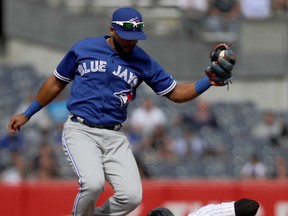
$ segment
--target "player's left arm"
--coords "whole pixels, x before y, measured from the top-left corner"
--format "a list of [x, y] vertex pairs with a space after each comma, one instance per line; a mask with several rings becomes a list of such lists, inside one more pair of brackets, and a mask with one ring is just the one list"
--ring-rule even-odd
[[209, 79], [205, 77], [195, 82], [183, 83], [178, 83], [174, 89], [172, 91], [165, 95], [168, 99], [176, 103], [181, 103], [192, 100], [200, 95], [209, 88], [211, 87], [209, 86], [218, 86], [220, 85], [213, 81], [209, 81]]
[[187, 101], [192, 100], [200, 95], [200, 94], [197, 93], [195, 89], [195, 83], [191, 82], [189, 83], [183, 83], [179, 84], [179, 82], [172, 91], [165, 95], [168, 99], [176, 103], [182, 103]]
[[212, 86], [222, 86], [229, 85], [229, 81], [231, 81], [232, 77], [232, 70], [236, 61], [236, 57], [233, 52], [229, 44], [222, 43], [213, 47], [210, 53], [210, 58], [211, 62], [210, 66], [205, 69], [206, 76], [194, 82], [178, 84], [176, 86], [172, 91], [165, 95], [169, 99], [177, 103], [180, 103], [192, 100], [200, 95], [207, 90]]

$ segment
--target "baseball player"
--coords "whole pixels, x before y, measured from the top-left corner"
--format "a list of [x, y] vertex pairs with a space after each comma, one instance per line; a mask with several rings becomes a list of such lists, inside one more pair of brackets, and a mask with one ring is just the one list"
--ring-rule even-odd
[[[219, 44], [212, 49], [210, 56], [212, 63], [205, 71], [207, 76], [195, 82], [185, 83], [178, 83], [151, 57], [137, 45], [138, 40], [145, 40], [146, 36], [143, 30], [144, 24], [141, 14], [133, 8], [125, 7], [114, 11], [109, 31], [110, 35], [80, 40], [71, 48], [60, 62], [51, 76], [44, 82], [30, 106], [22, 113], [12, 117], [8, 126], [10, 133], [15, 134], [33, 115], [50, 102], [72, 81], [71, 92], [67, 105], [70, 114], [64, 125], [62, 136], [63, 148], [68, 160], [78, 177], [80, 188], [75, 200], [72, 212], [73, 216], [110, 215], [126, 215], [137, 207], [142, 199], [142, 186], [138, 169], [126, 136], [121, 131], [121, 124], [126, 120], [128, 104], [136, 98], [136, 89], [144, 81], [156, 94], [166, 97], [172, 101], [179, 103], [192, 100], [208, 89], [211, 85], [218, 86], [226, 85], [234, 64], [235, 58], [229, 46], [224, 44]], [[107, 200], [102, 206], [94, 207], [104, 188], [105, 179], [111, 184], [114, 190], [114, 195]], [[212, 57], [217, 56], [221, 50], [226, 50], [228, 54], [222, 60], [212, 61]], [[221, 75], [226, 76], [222, 80]]]
[[[187, 215], [190, 216], [255, 216], [257, 212], [259, 207], [259, 203], [257, 201], [245, 198], [243, 198], [236, 201], [228, 202], [224, 202], [217, 204], [211, 204], [204, 206], [196, 211], [189, 214]], [[168, 209], [164, 207], [160, 207], [154, 209], [149, 212], [147, 216], [174, 216], [174, 214]]]

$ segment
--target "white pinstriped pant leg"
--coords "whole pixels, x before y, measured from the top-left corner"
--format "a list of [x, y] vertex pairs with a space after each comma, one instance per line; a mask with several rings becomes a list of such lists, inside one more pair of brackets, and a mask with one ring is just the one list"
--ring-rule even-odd
[[194, 212], [189, 214], [188, 216], [235, 216], [234, 201], [232, 202], [225, 202], [218, 204], [210, 204], [203, 207]]

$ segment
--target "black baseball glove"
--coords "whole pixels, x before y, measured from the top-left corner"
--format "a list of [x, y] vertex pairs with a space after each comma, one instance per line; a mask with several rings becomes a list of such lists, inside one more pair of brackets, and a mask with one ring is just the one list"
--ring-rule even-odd
[[222, 43], [213, 47], [213, 48], [210, 53], [210, 54], [211, 65], [210, 66], [206, 68], [205, 72], [209, 79], [211, 81], [215, 82], [217, 85], [222, 86], [229, 84], [229, 83], [233, 77], [232, 76], [232, 71], [234, 66], [236, 62], [236, 57], [231, 48], [231, 44], [228, 44]]
[[174, 216], [174, 214], [168, 209], [164, 207], [157, 207], [159, 208], [155, 208], [150, 211], [147, 216]]

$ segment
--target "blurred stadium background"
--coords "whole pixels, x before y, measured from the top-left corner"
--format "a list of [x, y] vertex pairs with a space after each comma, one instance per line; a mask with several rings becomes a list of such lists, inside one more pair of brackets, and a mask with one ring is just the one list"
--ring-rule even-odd
[[[62, 125], [67, 115], [65, 103], [69, 95], [69, 88], [46, 109], [35, 115], [29, 124], [23, 128], [17, 136], [8, 136], [7, 127], [10, 116], [19, 111], [23, 111], [23, 107], [34, 95], [46, 77], [51, 74], [68, 49], [79, 39], [107, 34], [112, 12], [117, 8], [123, 6], [134, 6], [143, 14], [148, 41], [139, 41], [139, 45], [155, 58], [170, 74], [180, 82], [200, 79], [204, 74], [204, 69], [209, 63], [209, 53], [213, 45], [219, 42], [230, 42], [238, 58], [234, 71], [235, 78], [229, 88], [212, 88], [200, 97], [209, 104], [211, 112], [216, 113], [217, 128], [197, 130], [197, 134], [213, 151], [199, 157], [192, 156], [187, 158], [178, 157], [172, 149], [165, 157], [165, 148], [145, 148], [135, 152], [144, 172], [143, 178], [155, 180], [160, 179], [221, 179], [238, 180], [242, 178], [241, 170], [252, 154], [256, 153], [267, 169], [266, 179], [274, 179], [276, 170], [276, 158], [281, 155], [288, 164], [288, 131], [288, 1], [274, 0], [266, 1], [268, 12], [264, 8], [261, 15], [261, 1], [250, 1], [259, 4], [250, 10], [258, 16], [250, 16], [245, 5], [249, 1], [239, 0], [238, 16], [233, 30], [212, 31], [199, 24], [199, 16], [191, 16], [189, 9], [196, 13], [189, 5], [189, 0], [142, 0], [136, 1], [128, 0], [0, 0], [1, 19], [0, 27], [0, 174], [2, 182], [18, 182], [19, 178], [13, 172], [20, 173], [20, 180], [46, 180], [75, 180], [75, 176], [69, 166], [61, 149], [60, 137]], [[130, 106], [130, 112], [141, 106], [142, 98], [148, 96], [154, 99], [155, 104], [163, 110], [168, 120], [164, 131], [174, 138], [181, 127], [174, 122], [176, 117], [196, 112], [197, 101], [176, 105], [162, 98], [157, 97], [143, 84], [139, 90], [137, 98]], [[277, 137], [277, 144], [272, 140], [253, 136], [252, 131], [267, 111], [273, 112], [277, 121], [283, 123], [285, 131]], [[41, 170], [41, 151], [53, 151], [53, 160], [46, 170]], [[128, 135], [132, 134], [127, 120], [126, 130]], [[206, 10], [200, 24], [209, 16]], [[48, 144], [53, 150], [43, 150]]]

